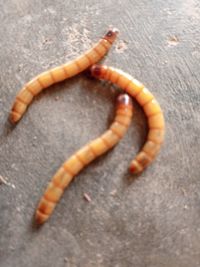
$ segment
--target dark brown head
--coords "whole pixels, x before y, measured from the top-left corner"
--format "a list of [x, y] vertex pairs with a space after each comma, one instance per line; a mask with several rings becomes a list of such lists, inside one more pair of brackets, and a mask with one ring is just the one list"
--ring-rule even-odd
[[119, 32], [120, 31], [116, 28], [112, 28], [114, 29], [111, 29], [107, 32], [103, 38], [104, 39], [108, 41], [108, 42], [112, 44], [115, 40]]
[[130, 106], [132, 106], [132, 101], [131, 97], [127, 94], [120, 94], [117, 98], [117, 105]]
[[107, 66], [103, 65], [99, 65], [95, 64], [96, 65], [93, 65], [90, 69], [91, 76], [97, 78], [103, 78], [107, 70]]

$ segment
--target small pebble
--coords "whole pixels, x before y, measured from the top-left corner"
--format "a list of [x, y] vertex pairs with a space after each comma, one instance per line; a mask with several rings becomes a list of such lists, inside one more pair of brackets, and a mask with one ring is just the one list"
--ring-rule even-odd
[[86, 201], [91, 202], [91, 198], [87, 193], [83, 193], [85, 194], [83, 195], [85, 200], [88, 200]]

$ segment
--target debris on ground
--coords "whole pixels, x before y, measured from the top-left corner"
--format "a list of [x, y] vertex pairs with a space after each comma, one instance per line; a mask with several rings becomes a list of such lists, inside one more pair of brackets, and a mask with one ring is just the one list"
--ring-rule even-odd
[[111, 191], [110, 194], [111, 196], [115, 196], [117, 194], [117, 190], [115, 189]]
[[90, 196], [86, 193], [83, 194], [85, 195], [83, 195], [85, 200], [87, 200], [89, 202], [93, 201], [92, 200]]
[[84, 19], [83, 20], [81, 23], [82, 24], [76, 23], [75, 23], [70, 26], [65, 27], [62, 31], [63, 36], [65, 36], [64, 46], [67, 46], [67, 50], [66, 50], [68, 58], [72, 57], [75, 57], [80, 54], [80, 51], [84, 51], [90, 48], [93, 43], [95, 43], [95, 41], [93, 42], [90, 38], [90, 30], [87, 29], [86, 26]]
[[118, 53], [122, 53], [129, 48], [127, 46], [128, 42], [124, 40], [120, 40], [118, 41], [117, 42], [115, 47], [115, 51]]
[[51, 43], [52, 39], [51, 41], [51, 38], [44, 38], [42, 42], [43, 45], [47, 43]]
[[0, 185], [3, 184], [4, 184], [11, 187], [15, 189], [16, 188], [15, 185], [9, 182], [8, 183], [8, 179], [3, 177], [3, 176], [0, 175]]
[[66, 256], [64, 259], [64, 262], [69, 262], [68, 258]]
[[182, 187], [181, 190], [184, 196], [187, 196], [186, 190]]
[[179, 38], [175, 35], [173, 35], [169, 37], [168, 41], [168, 45], [172, 46], [176, 46], [179, 42]]

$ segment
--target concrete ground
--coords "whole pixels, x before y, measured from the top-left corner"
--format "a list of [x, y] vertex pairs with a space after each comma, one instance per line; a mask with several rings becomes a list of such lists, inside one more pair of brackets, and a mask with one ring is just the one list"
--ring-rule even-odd
[[[153, 1], [145, 0], [59, 1], [47, 0], [41, 1], [9, 0], [0, 2], [0, 139], [0, 173], [1, 177], [0, 194], [0, 267], [7, 267], [97, 267], [200, 267], [200, 261], [200, 114], [200, 67], [199, 63], [200, 59], [200, 4], [198, 0], [167, 0]], [[35, 229], [32, 225], [33, 215], [37, 204], [49, 180], [61, 164], [76, 150], [102, 133], [111, 123], [114, 113], [114, 103], [119, 91], [113, 87], [88, 78], [83, 74], [47, 89], [34, 100], [23, 118], [14, 129], [8, 122], [8, 114], [16, 94], [25, 82], [41, 72], [72, 59], [88, 48], [103, 35], [110, 24], [119, 28], [121, 33], [118, 40], [106, 58], [104, 63], [123, 69], [142, 81], [154, 94], [164, 110], [166, 121], [166, 138], [160, 154], [153, 164], [140, 177], [130, 179], [127, 169], [130, 161], [145, 141], [147, 130], [145, 117], [140, 107], [135, 103], [136, 110], [133, 122], [127, 134], [117, 147], [91, 164], [82, 172], [76, 178], [66, 191], [51, 218], [41, 229]], [[85, 193], [92, 199], [89, 203], [84, 197]]]

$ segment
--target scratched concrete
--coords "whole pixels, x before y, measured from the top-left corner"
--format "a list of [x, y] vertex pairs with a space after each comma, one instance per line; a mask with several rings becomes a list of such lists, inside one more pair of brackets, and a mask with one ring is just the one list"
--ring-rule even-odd
[[[150, 1], [146, 0], [60, 1], [47, 0], [41, 1], [0, 0], [0, 137], [0, 175], [8, 182], [0, 184], [0, 267], [70, 267], [74, 266], [89, 267], [169, 267], [200, 267], [200, 177], [199, 173], [200, 159], [200, 100], [199, 85], [200, 69], [199, 65], [200, 55], [199, 45], [200, 41], [200, 4], [198, 0], [170, 0]], [[114, 102], [119, 91], [111, 86], [89, 79], [83, 74], [70, 80], [51, 87], [36, 98], [21, 121], [15, 128], [11, 128], [7, 121], [8, 113], [15, 95], [24, 83], [42, 71], [71, 59], [87, 48], [103, 34], [109, 24], [119, 28], [121, 32], [119, 40], [105, 59], [106, 63], [123, 69], [145, 83], [155, 95], [165, 112], [166, 124], [166, 140], [159, 156], [151, 167], [136, 179], [130, 180], [127, 170], [130, 161], [144, 143], [147, 131], [145, 117], [136, 103], [134, 120], [126, 136], [117, 147], [87, 167], [73, 182], [65, 193], [50, 220], [39, 230], [32, 228], [32, 218], [38, 201], [50, 178], [66, 158], [88, 141], [96, 137], [106, 129], [111, 122], [114, 114]], [[87, 202], [83, 197], [86, 192], [90, 197], [92, 202]]]

